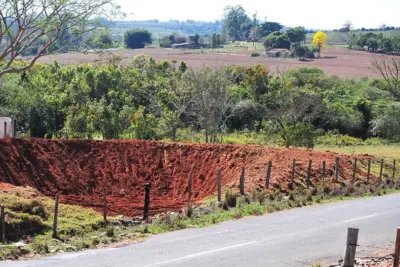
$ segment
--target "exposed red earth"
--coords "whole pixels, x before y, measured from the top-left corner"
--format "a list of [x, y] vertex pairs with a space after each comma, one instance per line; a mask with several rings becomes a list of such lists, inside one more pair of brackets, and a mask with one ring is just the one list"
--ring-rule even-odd
[[331, 152], [319, 152], [302, 149], [289, 149], [254, 146], [187, 144], [132, 140], [128, 141], [60, 140], [30, 139], [7, 139], [0, 139], [0, 182], [18, 186], [29, 186], [50, 197], [59, 192], [61, 202], [93, 208], [100, 211], [102, 207], [102, 196], [103, 188], [107, 188], [108, 193], [109, 211], [112, 215], [122, 215], [130, 216], [142, 214], [144, 199], [144, 183], [151, 182], [151, 214], [181, 209], [185, 204], [188, 195], [187, 190], [189, 173], [193, 174], [193, 200], [198, 201], [217, 194], [217, 169], [222, 168], [222, 186], [238, 188], [241, 168], [245, 166], [245, 188], [247, 192], [265, 187], [266, 166], [269, 160], [273, 161], [271, 187], [278, 183], [285, 190], [290, 180], [292, 160], [297, 159], [295, 184], [305, 184], [309, 158], [312, 162], [311, 182], [315, 185], [320, 182], [322, 177], [322, 161], [326, 160], [327, 180], [332, 181], [336, 156], [340, 158], [340, 180], [350, 179], [352, 172], [351, 157]]

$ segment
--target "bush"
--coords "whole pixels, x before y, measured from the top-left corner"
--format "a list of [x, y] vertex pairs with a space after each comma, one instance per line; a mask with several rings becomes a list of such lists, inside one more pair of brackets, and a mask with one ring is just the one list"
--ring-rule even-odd
[[280, 144], [288, 148], [291, 146], [298, 147], [302, 147], [313, 148], [315, 145], [314, 141], [315, 137], [315, 133], [313, 127], [310, 123], [297, 123], [293, 125], [286, 124], [278, 133], [281, 138]]
[[251, 57], [260, 57], [260, 54], [256, 52], [252, 52], [254, 53], [251, 53]]
[[400, 105], [392, 105], [384, 109], [371, 123], [372, 129], [372, 133], [376, 136], [382, 137], [394, 141], [400, 141]]
[[152, 42], [152, 36], [150, 32], [144, 29], [132, 29], [134, 30], [129, 30], [124, 33], [124, 42], [126, 47], [131, 49], [144, 48], [146, 44], [151, 44]]
[[106, 235], [108, 237], [114, 237], [115, 235], [114, 231], [114, 227], [112, 226], [111, 226], [107, 228]]
[[186, 214], [188, 218], [191, 218], [193, 214], [193, 207], [191, 203], [189, 201], [187, 204], [186, 210]]
[[225, 201], [224, 201], [227, 207], [236, 207], [237, 201], [237, 194], [231, 192], [233, 191], [229, 188], [227, 188], [225, 192]]
[[293, 55], [298, 57], [300, 61], [304, 59], [306, 54], [308, 50], [308, 48], [304, 46], [297, 46], [294, 48]]
[[290, 43], [288, 38], [286, 34], [283, 34], [279, 32], [273, 32], [266, 37], [263, 44], [264, 44], [264, 47], [268, 50], [276, 48], [283, 48], [290, 49], [290, 47], [291, 43]]

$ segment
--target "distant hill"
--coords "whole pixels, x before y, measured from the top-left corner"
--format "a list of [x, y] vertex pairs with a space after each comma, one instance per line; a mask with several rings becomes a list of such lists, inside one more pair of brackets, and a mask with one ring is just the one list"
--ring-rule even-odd
[[119, 21], [107, 22], [108, 26], [116, 32], [120, 32], [130, 28], [142, 28], [146, 29], [152, 33], [154, 37], [158, 37], [170, 34], [174, 32], [181, 34], [187, 35], [191, 35], [198, 34], [203, 35], [217, 33], [221, 32], [222, 26], [222, 21], [209, 22], [189, 20], [183, 21], [172, 20], [164, 22], [161, 22], [157, 20], [151, 20], [147, 21]]

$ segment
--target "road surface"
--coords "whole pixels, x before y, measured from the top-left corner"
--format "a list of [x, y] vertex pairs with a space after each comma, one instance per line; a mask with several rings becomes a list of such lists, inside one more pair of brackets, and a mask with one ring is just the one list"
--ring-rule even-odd
[[400, 193], [381, 197], [354, 200], [307, 207], [268, 214], [263, 216], [246, 218], [239, 220], [226, 222], [209, 228], [183, 230], [152, 237], [142, 243], [116, 249], [91, 250], [78, 253], [65, 253], [36, 260], [21, 262], [6, 262], [0, 263], [2, 267], [19, 267], [23, 266], [42, 267], [107, 267], [111, 266], [122, 267], [156, 267], [179, 266], [184, 267], [193, 266], [197, 267], [210, 266], [254, 266], [271, 267], [310, 266], [314, 263], [321, 262], [337, 262], [344, 252], [345, 240], [348, 227], [356, 227], [360, 228], [357, 256], [366, 256], [382, 247], [392, 249], [395, 237], [396, 229], [400, 224]]

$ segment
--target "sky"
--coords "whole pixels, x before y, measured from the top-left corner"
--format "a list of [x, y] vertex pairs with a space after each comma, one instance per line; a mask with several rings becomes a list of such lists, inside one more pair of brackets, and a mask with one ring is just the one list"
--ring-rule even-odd
[[382, 0], [378, 1], [364, 0], [336, 0], [332, 1], [310, 0], [282, 0], [278, 1], [264, 0], [175, 0], [116, 0], [118, 4], [122, 7], [122, 11], [128, 14], [127, 20], [144, 20], [157, 19], [161, 21], [166, 21], [171, 19], [178, 20], [184, 20], [189, 19], [205, 21], [214, 21], [222, 18], [224, 7], [228, 5], [242, 5], [246, 11], [251, 16], [256, 11], [260, 20], [276, 21], [288, 26], [303, 26], [307, 28], [318, 29], [331, 29], [340, 28], [346, 20], [350, 20], [356, 28], [366, 27], [367, 28], [375, 28], [384, 23], [390, 26], [400, 26], [400, 17], [398, 16], [400, 9], [400, 0]]

